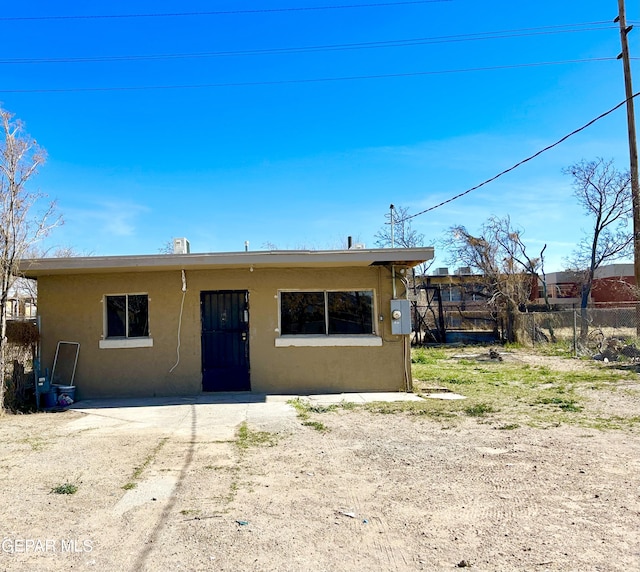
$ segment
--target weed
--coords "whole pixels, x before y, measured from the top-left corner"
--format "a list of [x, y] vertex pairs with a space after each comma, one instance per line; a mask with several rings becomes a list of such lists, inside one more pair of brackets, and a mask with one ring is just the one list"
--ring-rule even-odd
[[462, 378], [452, 378], [450, 379], [445, 379], [441, 381], [445, 381], [444, 382], [456, 385], [467, 385], [472, 384], [475, 382], [471, 379], [467, 378], [466, 379]]
[[573, 356], [574, 351], [572, 342], [568, 340], [560, 340], [555, 343], [550, 343], [538, 344], [535, 349], [540, 354], [548, 356], [569, 357]]
[[[604, 367], [594, 363], [569, 370], [549, 366], [529, 365], [517, 360], [506, 360], [502, 362], [484, 361], [474, 361], [470, 355], [465, 359], [451, 359], [459, 349], [440, 350], [438, 360], [419, 360], [434, 363], [413, 363], [414, 393], [426, 392], [436, 385], [462, 394], [470, 400], [466, 404], [469, 411], [465, 411], [465, 402], [455, 401], [446, 401], [433, 410], [393, 405], [366, 407], [369, 411], [383, 413], [404, 413], [412, 415], [427, 415], [433, 418], [445, 418], [445, 413], [454, 418], [476, 413], [489, 413], [481, 408], [476, 410], [473, 405], [477, 403], [488, 404], [501, 412], [502, 424], [509, 425], [548, 427], [570, 424], [593, 428], [632, 428], [637, 426], [632, 417], [620, 419], [604, 416], [589, 410], [588, 403], [580, 393], [584, 391], [622, 392], [627, 390], [626, 382], [637, 383], [638, 371], [634, 368], [623, 369], [619, 366]], [[536, 346], [535, 351], [540, 354], [549, 353], [545, 348]], [[573, 359], [571, 353], [566, 353], [567, 359]]]
[[30, 445], [33, 451], [39, 451], [43, 449], [47, 441], [41, 437], [37, 436], [28, 437], [19, 441]]
[[311, 427], [320, 432], [326, 432], [329, 430], [327, 426], [323, 423], [318, 421], [305, 421], [301, 424], [304, 426]]
[[132, 475], [132, 479], [138, 479], [146, 468], [156, 457], [161, 448], [164, 446], [168, 438], [161, 438], [157, 445], [149, 455], [148, 454], [141, 466], [135, 467], [134, 471]]
[[240, 426], [237, 433], [237, 437], [235, 442], [237, 447], [242, 450], [247, 449], [252, 446], [274, 446], [277, 442], [276, 436], [271, 433], [263, 431], [254, 431], [250, 430], [246, 422], [243, 422]]
[[412, 363], [426, 364], [430, 364], [432, 365], [438, 362], [439, 360], [446, 359], [447, 356], [445, 351], [440, 349], [428, 348], [420, 348], [413, 351], [412, 354]]
[[288, 401], [288, 404], [292, 405], [296, 410], [299, 417], [303, 418], [305, 414], [316, 413], [321, 414], [336, 411], [338, 408], [353, 409], [357, 404], [342, 401], [338, 404], [320, 405], [322, 404], [313, 404], [309, 401], [297, 398]]
[[135, 467], [131, 477], [131, 481], [130, 481], [121, 487], [125, 490], [129, 490], [135, 487], [136, 485], [135, 481], [138, 480], [144, 471], [155, 459], [158, 453], [166, 443], [168, 439], [166, 437], [160, 439], [158, 443], [155, 447], [147, 456], [141, 465]]
[[621, 429], [634, 427], [640, 424], [640, 416], [624, 417], [625, 416], [611, 415], [613, 416], [605, 417], [599, 416], [594, 419], [591, 424], [586, 425], [601, 430], [608, 429]]
[[296, 411], [299, 418], [304, 419], [308, 419], [309, 415], [309, 407], [310, 405], [308, 401], [305, 401], [299, 398], [295, 398], [287, 401], [287, 403], [293, 407]]
[[574, 412], [578, 412], [582, 411], [583, 407], [578, 405], [576, 401], [574, 400], [557, 397], [550, 397], [546, 398], [539, 398], [536, 403], [542, 404], [546, 404], [557, 405], [561, 410], [565, 411]]
[[230, 504], [234, 500], [237, 495], [239, 488], [239, 484], [237, 478], [234, 478], [229, 487], [229, 491], [225, 499], [228, 504]]
[[375, 402], [371, 402], [364, 405], [364, 409], [372, 413], [383, 414], [390, 414], [405, 413], [414, 416], [426, 416], [435, 419], [450, 419], [456, 417], [454, 413], [444, 408], [445, 404], [437, 402], [436, 400], [423, 401]]
[[473, 405], [469, 406], [464, 409], [464, 413], [469, 416], [476, 417], [483, 417], [488, 414], [496, 412], [496, 409], [490, 405], [486, 403], [480, 403]]
[[321, 432], [328, 432], [328, 427], [323, 423], [316, 421], [311, 421], [311, 414], [321, 414], [336, 411], [339, 407], [348, 410], [353, 410], [358, 406], [354, 403], [341, 401], [341, 403], [328, 405], [312, 404], [308, 401], [296, 398], [287, 402], [296, 409], [298, 418], [302, 421], [303, 426], [311, 427]]
[[564, 401], [563, 403], [559, 404], [560, 409], [564, 410], [565, 411], [575, 412], [579, 412], [585, 409], [581, 406], [575, 404], [577, 403], [573, 401]]
[[323, 405], [313, 405], [309, 404], [307, 411], [310, 413], [326, 413], [335, 411], [339, 408], [337, 404]]
[[51, 489], [51, 493], [60, 494], [70, 495], [74, 494], [78, 491], [78, 487], [74, 484], [69, 483], [65, 483], [65, 484], [55, 487]]
[[499, 430], [514, 430], [520, 427], [520, 425], [516, 423], [511, 423], [507, 424], [504, 424], [496, 428]]
[[367, 403], [364, 406], [367, 411], [374, 413], [383, 414], [393, 414], [406, 411], [405, 402], [389, 402], [380, 401]]

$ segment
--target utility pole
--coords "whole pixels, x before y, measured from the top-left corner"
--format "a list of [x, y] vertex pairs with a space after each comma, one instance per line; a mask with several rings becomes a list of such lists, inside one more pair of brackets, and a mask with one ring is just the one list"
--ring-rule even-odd
[[[622, 53], [617, 57], [623, 62], [627, 115], [630, 164], [633, 217], [634, 270], [636, 290], [640, 287], [640, 194], [638, 170], [638, 154], [636, 134], [633, 91], [632, 82], [629, 50], [627, 37], [633, 26], [627, 27], [626, 20], [625, 0], [618, 0], [619, 15], [616, 19], [619, 23]], [[640, 307], [636, 307], [636, 322], [637, 334], [640, 336]]]

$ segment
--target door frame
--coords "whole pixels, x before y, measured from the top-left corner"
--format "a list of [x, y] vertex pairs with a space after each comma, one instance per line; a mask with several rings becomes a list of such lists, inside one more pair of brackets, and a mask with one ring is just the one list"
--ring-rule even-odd
[[[202, 392], [241, 391], [251, 391], [250, 367], [249, 304], [249, 291], [244, 289], [240, 290], [222, 289], [224, 290], [201, 290], [200, 295], [201, 347], [201, 360]], [[232, 339], [232, 348], [236, 348], [235, 344], [238, 340], [241, 345], [237, 347], [242, 352], [241, 364], [231, 367], [211, 367], [212, 363], [206, 361], [211, 357], [206, 350], [206, 334], [216, 334], [215, 330], [205, 330], [206, 321], [205, 312], [206, 308], [205, 297], [210, 296], [226, 295], [240, 295], [244, 297], [244, 303], [240, 302], [237, 309], [239, 316], [237, 322], [238, 326], [226, 331], [222, 329], [218, 332]], [[213, 318], [213, 314], [207, 317]], [[236, 304], [235, 299], [232, 304]]]

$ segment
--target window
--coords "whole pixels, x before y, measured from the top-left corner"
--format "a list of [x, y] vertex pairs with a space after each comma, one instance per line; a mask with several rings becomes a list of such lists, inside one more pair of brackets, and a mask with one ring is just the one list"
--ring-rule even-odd
[[329, 291], [307, 292], [280, 292], [280, 331], [282, 335], [370, 335], [375, 334], [373, 326], [373, 292], [369, 290], [361, 291]]
[[148, 296], [145, 294], [106, 296], [106, 338], [137, 338], [149, 336], [148, 308]]
[[371, 291], [354, 291], [350, 292], [327, 292], [328, 319], [328, 335], [351, 334], [370, 334], [374, 333], [372, 316], [373, 312], [373, 295]]
[[455, 286], [449, 285], [449, 300], [452, 301], [462, 301], [463, 299], [463, 288], [459, 286]]

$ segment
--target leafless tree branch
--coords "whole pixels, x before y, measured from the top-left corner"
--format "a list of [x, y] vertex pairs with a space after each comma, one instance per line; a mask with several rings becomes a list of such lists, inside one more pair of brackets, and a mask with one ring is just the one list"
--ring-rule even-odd
[[0, 107], [0, 223], [0, 411], [4, 411], [4, 396], [6, 375], [6, 345], [7, 301], [10, 288], [19, 274], [18, 268], [19, 262], [54, 227], [61, 224], [61, 219], [56, 216], [56, 206], [53, 202], [48, 204], [42, 212], [36, 212], [36, 207], [44, 197], [41, 193], [30, 190], [28, 185], [40, 166], [44, 163], [46, 155], [44, 151], [25, 131], [22, 122], [15, 120], [12, 114]]

